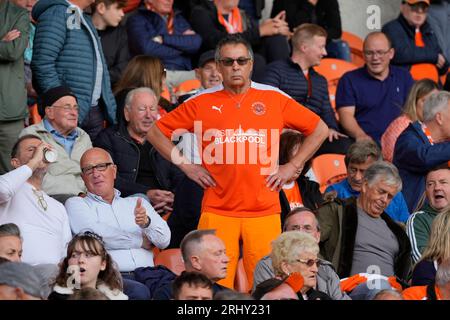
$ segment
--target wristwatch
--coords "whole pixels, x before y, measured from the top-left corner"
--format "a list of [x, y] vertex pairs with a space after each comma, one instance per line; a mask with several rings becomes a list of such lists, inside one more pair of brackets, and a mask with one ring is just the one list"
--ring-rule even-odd
[[151, 220], [149, 216], [147, 216], [148, 220], [148, 223], [142, 228], [144, 229], [149, 227], [151, 223]]

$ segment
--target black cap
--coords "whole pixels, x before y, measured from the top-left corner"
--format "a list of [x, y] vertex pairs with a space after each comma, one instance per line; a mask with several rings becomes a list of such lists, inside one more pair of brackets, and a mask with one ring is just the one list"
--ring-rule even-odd
[[45, 109], [45, 107], [52, 106], [56, 101], [65, 96], [71, 96], [75, 98], [77, 101], [77, 98], [75, 94], [71, 91], [71, 89], [65, 86], [61, 86], [50, 89], [41, 95], [42, 103], [42, 105]]
[[201, 54], [201, 55], [198, 62], [198, 67], [202, 68], [206, 63], [210, 61], [215, 60], [215, 50], [210, 50]]

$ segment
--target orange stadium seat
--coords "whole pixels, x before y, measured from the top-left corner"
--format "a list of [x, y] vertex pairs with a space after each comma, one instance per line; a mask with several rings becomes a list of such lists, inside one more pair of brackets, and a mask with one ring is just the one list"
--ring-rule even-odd
[[323, 194], [327, 186], [338, 182], [342, 180], [347, 177], [347, 173], [344, 160], [345, 156], [340, 154], [323, 154], [316, 157], [312, 160], [312, 165], [311, 167], [317, 180], [320, 185], [320, 190]]
[[329, 96], [330, 103], [334, 111], [336, 119], [339, 121], [339, 116], [336, 109], [336, 95], [337, 85], [333, 84], [328, 86]]
[[176, 91], [177, 95], [182, 95], [188, 93], [193, 90], [199, 89], [201, 86], [201, 82], [197, 79], [189, 79], [191, 80], [187, 80], [178, 85], [175, 91]]
[[446, 81], [448, 73], [445, 74], [440, 76], [440, 80], [442, 85], [444, 85]]
[[417, 81], [426, 78], [430, 79], [436, 82], [437, 84], [440, 81], [438, 71], [435, 65], [434, 64], [426, 63], [421, 63], [419, 64], [415, 64], [411, 66], [410, 72], [413, 79]]
[[335, 114], [336, 120], [339, 121], [339, 117], [336, 111], [336, 107], [335, 96], [338, 82], [342, 75], [347, 72], [353, 70], [358, 67], [352, 63], [343, 60], [331, 58], [326, 58], [321, 61], [320, 65], [315, 67], [315, 70], [326, 78], [328, 82], [328, 86], [329, 96], [330, 102]]
[[352, 63], [359, 67], [361, 67], [365, 64], [364, 60], [363, 51], [363, 40], [358, 36], [350, 32], [343, 31], [342, 34], [341, 39], [347, 42], [348, 43], [350, 48], [351, 54]]
[[36, 124], [42, 121], [42, 117], [40, 115], [38, 111], [38, 107], [37, 104], [34, 104], [33, 106], [29, 108], [29, 120], [30, 125], [35, 124]]
[[315, 67], [315, 70], [326, 78], [329, 86], [332, 85], [336, 85], [343, 74], [350, 71], [357, 69], [357, 66], [352, 63], [343, 60], [331, 58], [325, 58], [321, 61], [320, 65]]
[[159, 252], [154, 259], [154, 262], [155, 266], [158, 265], [163, 265], [165, 266], [173, 272], [178, 275], [180, 275], [183, 270], [184, 272], [185, 268], [182, 258], [181, 251], [178, 247], [173, 249], [167, 249]]
[[136, 9], [139, 5], [141, 1], [142, 0], [128, 0], [125, 7], [123, 9], [124, 13], [127, 13]]
[[161, 93], [161, 97], [162, 97], [169, 101], [170, 103], [171, 99], [171, 95], [168, 87], [164, 83], [163, 87], [163, 91]]
[[239, 292], [245, 293], [249, 293], [250, 289], [249, 284], [245, 270], [242, 257], [240, 258], [237, 265], [236, 274], [234, 284], [234, 289]]

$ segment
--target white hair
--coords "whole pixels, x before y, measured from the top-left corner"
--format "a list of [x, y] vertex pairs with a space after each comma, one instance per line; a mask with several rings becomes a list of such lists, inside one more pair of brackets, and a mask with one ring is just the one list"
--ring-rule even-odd
[[131, 108], [131, 103], [133, 99], [135, 94], [140, 93], [147, 93], [154, 97], [157, 100], [156, 94], [155, 93], [151, 88], [147, 87], [138, 87], [140, 88], [131, 89], [126, 96], [125, 102], [125, 106], [129, 111]]
[[433, 94], [428, 97], [425, 101], [423, 108], [423, 118], [424, 122], [430, 121], [434, 119], [435, 115], [439, 112], [444, 112], [448, 107], [449, 102], [450, 98], [450, 93], [446, 91], [440, 91]]

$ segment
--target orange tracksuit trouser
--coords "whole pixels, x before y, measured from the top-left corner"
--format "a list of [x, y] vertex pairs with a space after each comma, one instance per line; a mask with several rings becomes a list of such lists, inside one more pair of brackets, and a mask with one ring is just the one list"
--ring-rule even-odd
[[279, 214], [253, 218], [239, 218], [219, 215], [208, 212], [202, 212], [197, 229], [215, 229], [217, 235], [225, 244], [227, 254], [230, 260], [227, 270], [227, 277], [217, 283], [229, 288], [233, 288], [235, 275], [240, 252], [239, 241], [242, 240], [242, 249], [243, 262], [250, 288], [253, 286], [253, 273], [256, 265], [260, 259], [271, 252], [271, 242], [279, 236], [281, 232], [281, 223]]

